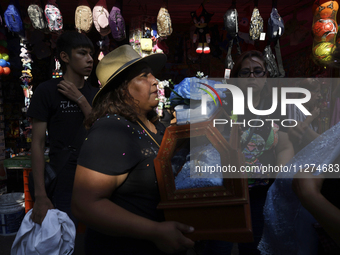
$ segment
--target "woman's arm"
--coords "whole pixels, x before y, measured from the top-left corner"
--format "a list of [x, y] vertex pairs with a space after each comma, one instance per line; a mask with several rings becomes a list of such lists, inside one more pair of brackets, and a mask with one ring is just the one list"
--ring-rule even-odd
[[296, 149], [295, 153], [299, 152], [302, 149], [319, 136], [319, 134], [309, 127], [306, 123], [302, 122], [298, 122], [297, 126], [288, 128], [288, 135], [291, 142], [294, 143]]
[[336, 243], [340, 246], [340, 210], [327, 200], [320, 192], [323, 184], [324, 178], [321, 176], [315, 176], [310, 173], [299, 173], [294, 176], [292, 184], [293, 190], [297, 195], [302, 204], [315, 218], [322, 226], [325, 230]]
[[320, 112], [320, 108], [316, 107], [315, 106], [311, 113], [313, 114], [308, 116], [307, 116], [305, 120], [303, 122], [307, 124], [308, 125], [310, 125], [313, 121], [315, 119], [319, 116]]
[[182, 233], [188, 233], [193, 231], [193, 228], [177, 222], [156, 222], [137, 215], [126, 210], [109, 200], [114, 190], [120, 186], [125, 180], [128, 174], [116, 176], [106, 175], [78, 165], [76, 171], [72, 201], [72, 211], [76, 217], [90, 227], [105, 234], [115, 236], [123, 236], [149, 240], [155, 243], [159, 249], [165, 252], [173, 252], [188, 249], [194, 245], [193, 241], [185, 237]]
[[279, 131], [278, 134], [278, 143], [275, 150], [276, 150], [276, 158], [277, 156], [276, 165], [279, 165], [277, 166], [283, 165], [283, 166], [287, 164], [292, 157], [293, 159], [294, 153], [294, 149], [292, 144], [288, 137], [288, 134], [285, 132]]

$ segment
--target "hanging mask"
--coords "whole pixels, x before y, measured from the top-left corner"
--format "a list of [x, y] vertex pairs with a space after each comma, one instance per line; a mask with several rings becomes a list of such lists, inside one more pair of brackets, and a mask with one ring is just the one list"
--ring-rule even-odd
[[252, 40], [256, 40], [260, 38], [260, 36], [263, 31], [263, 19], [260, 14], [259, 10], [256, 6], [253, 10], [252, 16], [251, 17], [249, 33], [250, 37]]
[[284, 22], [280, 15], [279, 14], [276, 8], [272, 8], [272, 11], [268, 20], [268, 33], [267, 31], [268, 39], [271, 41], [276, 41], [283, 35], [284, 31]]
[[224, 27], [225, 29], [232, 38], [234, 38], [237, 36], [238, 32], [238, 14], [236, 9], [234, 8], [230, 8], [232, 9], [227, 10], [225, 14], [224, 15]]

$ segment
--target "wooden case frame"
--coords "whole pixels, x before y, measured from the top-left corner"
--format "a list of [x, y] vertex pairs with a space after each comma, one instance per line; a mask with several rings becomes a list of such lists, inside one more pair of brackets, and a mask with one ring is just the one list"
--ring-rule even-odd
[[239, 126], [235, 125], [232, 127], [229, 142], [224, 138], [217, 128], [213, 126], [213, 119], [230, 119], [223, 109], [221, 107], [208, 121], [192, 124], [168, 127], [165, 132], [157, 157], [154, 161], [161, 199], [158, 208], [163, 210], [166, 220], [171, 221], [176, 221], [195, 227], [195, 232], [186, 235], [193, 240], [223, 240], [233, 242], [253, 242], [250, 212], [248, 186], [247, 178], [243, 178], [239, 173], [234, 173], [233, 178], [224, 178], [222, 186], [176, 190], [175, 185], [171, 162], [177, 143], [181, 139], [188, 139], [200, 136], [206, 136], [211, 143], [220, 153], [222, 165], [234, 165], [238, 170], [244, 163], [244, 158], [240, 148]]

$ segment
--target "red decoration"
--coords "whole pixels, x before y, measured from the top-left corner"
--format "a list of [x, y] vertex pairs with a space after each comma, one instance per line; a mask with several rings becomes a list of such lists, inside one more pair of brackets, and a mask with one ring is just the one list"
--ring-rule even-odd
[[315, 41], [320, 42], [324, 41], [325, 42], [332, 41], [336, 35], [338, 27], [336, 23], [333, 19], [318, 19], [314, 24], [312, 30], [313, 28], [314, 39]]

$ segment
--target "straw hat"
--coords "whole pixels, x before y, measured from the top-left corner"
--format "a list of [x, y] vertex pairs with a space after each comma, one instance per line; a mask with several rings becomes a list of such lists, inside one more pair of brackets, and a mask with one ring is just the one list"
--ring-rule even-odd
[[93, 105], [97, 104], [97, 99], [102, 95], [109, 92], [111, 90], [116, 86], [121, 84], [114, 83], [122, 72], [133, 66], [138, 63], [143, 62], [147, 63], [150, 67], [154, 74], [161, 70], [165, 64], [167, 59], [166, 55], [161, 53], [157, 54], [152, 54], [143, 58], [129, 45], [125, 44], [117, 48], [108, 54], [101, 60], [97, 66], [96, 70], [96, 74], [102, 86], [100, 90], [95, 96], [93, 100]]

